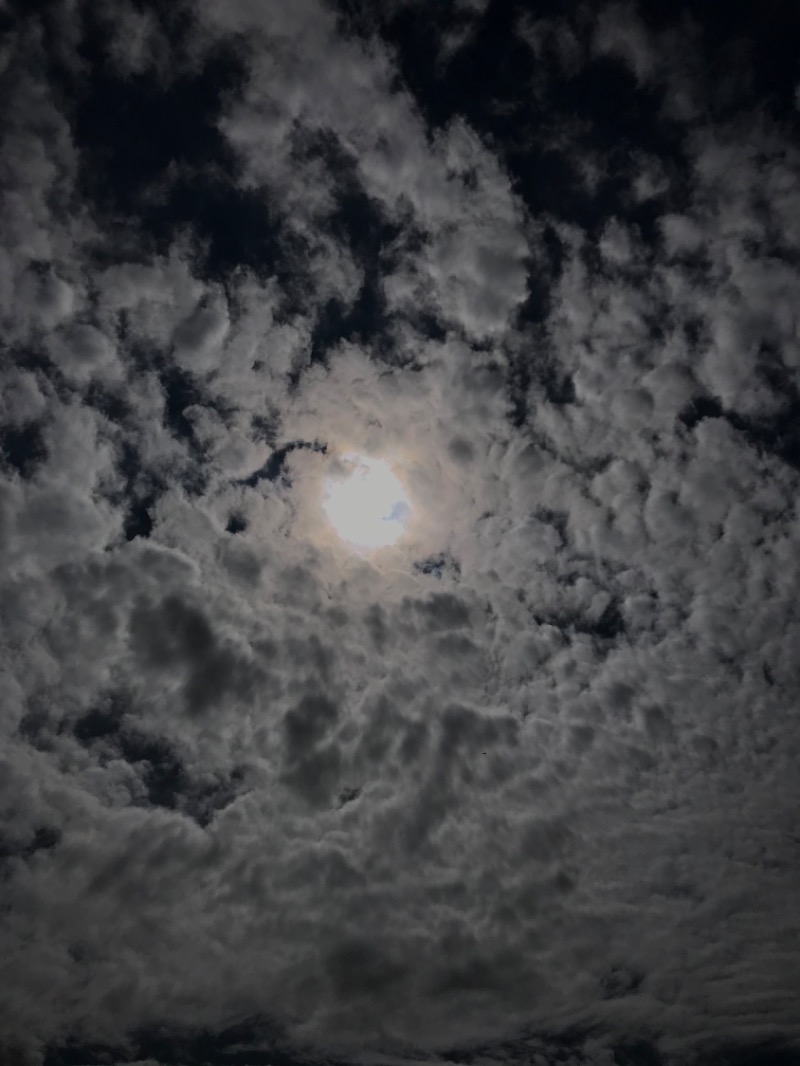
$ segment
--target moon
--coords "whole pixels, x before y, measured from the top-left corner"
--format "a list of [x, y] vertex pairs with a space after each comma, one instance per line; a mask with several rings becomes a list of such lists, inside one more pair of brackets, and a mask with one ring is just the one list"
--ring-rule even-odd
[[344, 455], [335, 472], [326, 480], [323, 509], [329, 522], [339, 538], [354, 548], [369, 551], [391, 546], [399, 540], [405, 531], [411, 508], [405, 488], [386, 460], [365, 457], [354, 453]]

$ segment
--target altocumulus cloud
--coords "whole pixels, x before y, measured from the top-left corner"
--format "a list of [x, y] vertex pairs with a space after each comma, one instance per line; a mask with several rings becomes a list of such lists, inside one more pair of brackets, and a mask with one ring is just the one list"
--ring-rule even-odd
[[[799, 830], [800, 577], [800, 200], [795, 7], [778, 1], [758, 11], [625, 3], [538, 6], [487, 0], [363, 4], [43, 0], [2, 6], [0, 531], [2, 635], [0, 789], [0, 1056], [21, 1066], [85, 1063], [355, 1063], [787, 1064], [800, 1062]], [[322, 509], [329, 479], [352, 453], [388, 462], [412, 505], [402, 538], [370, 553], [338, 540]]]

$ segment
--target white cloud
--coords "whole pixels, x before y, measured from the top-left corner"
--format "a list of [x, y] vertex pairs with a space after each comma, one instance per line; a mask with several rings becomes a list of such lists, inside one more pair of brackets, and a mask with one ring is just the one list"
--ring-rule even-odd
[[119, 376], [121, 369], [116, 357], [113, 344], [105, 334], [94, 326], [85, 324], [74, 324], [50, 337], [50, 352], [56, 366], [68, 379], [84, 385], [93, 378], [113, 378]]

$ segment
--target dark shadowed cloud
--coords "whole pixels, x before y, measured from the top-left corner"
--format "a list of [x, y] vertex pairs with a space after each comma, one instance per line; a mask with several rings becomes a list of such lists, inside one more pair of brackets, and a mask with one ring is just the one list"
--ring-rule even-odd
[[[786, 0], [747, 4], [441, 2], [47, 0], [0, 4], [0, 345], [0, 1062], [26, 1066], [352, 1065], [791, 1066], [800, 1062], [800, 726], [800, 515], [800, 190], [798, 10]], [[364, 461], [389, 463], [407, 495], [383, 514], [403, 535], [371, 552], [334, 530], [325, 500]]]

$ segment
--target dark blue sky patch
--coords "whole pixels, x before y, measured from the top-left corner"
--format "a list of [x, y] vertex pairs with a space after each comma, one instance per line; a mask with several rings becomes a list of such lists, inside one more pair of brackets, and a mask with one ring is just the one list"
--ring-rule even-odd
[[364, 787], [356, 786], [345, 786], [340, 790], [338, 798], [338, 807], [343, 807], [358, 800], [362, 793]]
[[268, 414], [259, 413], [251, 417], [251, 429], [254, 439], [268, 444], [271, 448], [275, 446], [280, 424], [280, 416], [278, 412]]
[[200, 73], [177, 74], [169, 85], [161, 86], [151, 70], [139, 75], [115, 73], [110, 63], [106, 30], [90, 17], [82, 49], [89, 80], [78, 81], [79, 100], [73, 120], [75, 136], [82, 149], [84, 191], [102, 208], [137, 216], [142, 212], [150, 185], [165, 177], [168, 168], [173, 164], [184, 170], [203, 170], [210, 160], [232, 174], [235, 166], [231, 150], [216, 125], [227, 95], [241, 84], [243, 73], [241, 48], [221, 45], [209, 54]]
[[237, 513], [232, 513], [229, 517], [226, 526], [226, 532], [227, 532], [233, 535], [240, 533], [245, 532], [247, 528], [247, 522], [244, 517]]
[[574, 633], [594, 637], [599, 647], [608, 650], [607, 645], [623, 637], [626, 629], [620, 601], [613, 598], [600, 615], [595, 618], [571, 610], [545, 611], [532, 607], [532, 617], [537, 625], [553, 626], [567, 636]]
[[519, 429], [527, 424], [530, 412], [529, 391], [532, 381], [532, 359], [530, 353], [518, 350], [510, 355], [506, 380], [509, 403], [509, 419], [512, 426]]
[[700, 27], [705, 47], [705, 61], [708, 67], [710, 88], [716, 92], [716, 98], [709, 101], [719, 112], [744, 99], [756, 101], [777, 119], [793, 118], [793, 98], [800, 71], [796, 43], [800, 36], [800, 10], [794, 0], [772, 0], [768, 5], [755, 5], [747, 0], [735, 0], [722, 4], [709, 0], [684, 0], [680, 5], [664, 0], [649, 0], [639, 5], [639, 11], [646, 24], [657, 30], [671, 29], [682, 19], [689, 19]]
[[186, 408], [197, 405], [203, 405], [207, 399], [194, 376], [182, 369], [168, 363], [161, 372], [161, 380], [165, 394], [164, 416], [166, 425], [181, 439], [190, 440], [194, 439], [194, 429], [192, 423], [185, 415]]
[[551, 404], [561, 406], [576, 403], [576, 392], [571, 374], [564, 368], [553, 349], [552, 343], [546, 332], [540, 329], [533, 329], [526, 334], [524, 342], [511, 356], [508, 378], [509, 397], [511, 405], [510, 417], [513, 425], [520, 427], [527, 424], [530, 410], [530, 394], [532, 390]]
[[414, 570], [421, 574], [440, 580], [446, 576], [456, 580], [460, 578], [461, 568], [459, 562], [447, 553], [440, 553], [414, 562]]
[[[151, 70], [139, 75], [115, 72], [108, 53], [107, 30], [90, 17], [83, 50], [88, 78], [70, 86], [78, 101], [73, 118], [74, 133], [81, 150], [82, 192], [111, 223], [120, 217], [126, 218], [127, 237], [95, 252], [113, 258], [113, 248], [122, 247], [121, 261], [129, 257], [133, 222], [139, 245], [165, 255], [181, 228], [191, 228], [202, 251], [197, 273], [204, 277], [221, 281], [237, 268], [247, 267], [259, 276], [292, 277], [299, 265], [282, 241], [282, 225], [263, 190], [241, 187], [237, 159], [217, 124], [229, 96], [241, 88], [248, 45], [238, 39], [219, 44], [207, 54], [202, 70], [175, 74], [171, 82], [162, 86]], [[178, 48], [190, 29], [191, 19], [187, 8], [177, 4], [169, 12], [158, 5], [145, 5], [159, 13], [161, 28]]]
[[[617, 58], [596, 56], [571, 78], [549, 77], [546, 96], [537, 99], [533, 78], [540, 63], [514, 30], [518, 19], [531, 11], [526, 3], [492, 0], [470, 40], [446, 65], [436, 61], [441, 31], [452, 24], [454, 6], [414, 4], [400, 9], [396, 17], [380, 25], [380, 32], [396, 48], [405, 80], [432, 125], [441, 127], [461, 113], [502, 155], [528, 207], [569, 221], [596, 235], [610, 216], [619, 214], [639, 226], [644, 241], [653, 247], [658, 241], [657, 220], [665, 207], [678, 208], [685, 181], [679, 178], [685, 164], [683, 127], [663, 116], [663, 87], [638, 84], [632, 72]], [[779, 0], [769, 17], [746, 5], [686, 5], [686, 13], [705, 27], [700, 37], [710, 89], [732, 81], [730, 71], [745, 66], [736, 99], [766, 100], [777, 115], [789, 116], [799, 75], [797, 57], [787, 43], [786, 25], [800, 25], [799, 9]], [[651, 200], [638, 203], [631, 196], [631, 179], [637, 171], [633, 150], [665, 160], [673, 179], [668, 203]], [[573, 165], [585, 150], [597, 151], [607, 159], [607, 176], [593, 192], [588, 190]], [[681, 16], [673, 5], [640, 5], [641, 17], [656, 30], [675, 26]], [[376, 29], [374, 17], [360, 17], [350, 6], [345, 22], [367, 35]], [[722, 92], [716, 101], [712, 91], [704, 101], [718, 120], [730, 105]], [[537, 6], [537, 18], [563, 15], [563, 6], [548, 2]], [[554, 147], [571, 130], [567, 152]]]
[[327, 443], [318, 441], [309, 442], [303, 441], [292, 441], [275, 450], [264, 465], [258, 470], [238, 483], [253, 487], [260, 481], [264, 480], [275, 482], [280, 478], [285, 485], [290, 485], [290, 481], [284, 469], [287, 458], [296, 449], [308, 449], [321, 454], [327, 454]]
[[106, 700], [90, 708], [76, 721], [73, 727], [73, 735], [83, 745], [89, 746], [105, 738], [118, 736], [122, 727], [122, 720], [130, 702], [124, 697], [112, 693]]
[[734, 412], [727, 413], [727, 419], [734, 428], [742, 430], [749, 443], [765, 454], [774, 456], [796, 470], [800, 470], [800, 396], [794, 396], [777, 415], [767, 421], [760, 421], [744, 418]]
[[0, 455], [4, 464], [25, 479], [32, 478], [45, 460], [48, 454], [43, 432], [43, 425], [39, 422], [32, 422], [20, 428], [10, 427], [0, 430]]
[[585, 620], [576, 624], [576, 629], [580, 632], [585, 632], [603, 641], [613, 641], [625, 634], [625, 624], [620, 601], [616, 599], [612, 599], [603, 611], [599, 618], [595, 621]]
[[795, 469], [800, 469], [800, 395], [791, 387], [784, 392], [785, 402], [781, 410], [770, 418], [760, 419], [743, 415], [738, 412], [725, 409], [715, 396], [697, 396], [679, 415], [679, 421], [690, 430], [706, 419], [723, 419], [735, 430], [739, 432], [747, 443], [762, 454], [773, 456]]
[[148, 538], [153, 528], [152, 510], [165, 487], [161, 479], [149, 475], [145, 468], [138, 450], [131, 442], [123, 440], [119, 450], [118, 468], [122, 481], [118, 497], [111, 499], [124, 507], [123, 531], [126, 541], [138, 537]]
[[230, 184], [230, 175], [219, 174], [216, 169], [202, 168], [195, 172], [186, 169], [180, 172], [161, 202], [151, 207], [144, 216], [145, 224], [157, 239], [159, 246], [166, 247], [174, 237], [177, 226], [191, 226], [206, 248], [198, 265], [198, 275], [211, 280], [225, 280], [236, 268], [247, 268], [260, 278], [275, 277], [289, 285], [303, 269], [303, 255], [289, 255], [291, 247], [284, 229], [284, 224], [264, 190], [236, 187]]
[[177, 438], [183, 442], [187, 452], [187, 461], [179, 475], [182, 486], [190, 495], [202, 495], [208, 483], [208, 472], [206, 468], [206, 449], [198, 439], [191, 421], [184, 412], [191, 406], [204, 406], [220, 412], [216, 407], [212, 396], [202, 387], [194, 376], [173, 364], [166, 364], [161, 371], [160, 376], [165, 396], [164, 417], [165, 423]]
[[419, 307], [410, 311], [409, 318], [412, 323], [425, 339], [439, 343], [443, 342], [447, 336], [447, 327], [433, 312]]
[[[609, 217], [627, 207], [626, 216], [638, 212], [630, 197], [631, 149], [675, 156], [681, 152], [681, 134], [660, 119], [661, 93], [637, 86], [633, 76], [618, 60], [602, 59], [588, 64], [571, 79], [552, 77], [546, 98], [537, 98], [534, 85], [537, 61], [515, 29], [520, 17], [531, 12], [528, 4], [492, 0], [469, 42], [445, 66], [437, 62], [438, 27], [447, 23], [450, 6], [409, 5], [382, 29], [384, 37], [397, 49], [403, 75], [432, 126], [444, 126], [454, 115], [463, 115], [503, 158], [518, 189], [529, 209], [565, 219], [597, 234]], [[595, 191], [589, 191], [574, 164], [587, 149], [605, 154], [609, 161], [608, 176]], [[536, 17], [562, 16], [562, 5], [544, 3], [537, 8]], [[638, 219], [655, 239], [650, 209], [645, 208]], [[571, 131], [568, 151], [557, 148], [566, 130]]]
[[137, 770], [146, 788], [148, 801], [151, 805], [173, 810], [178, 808], [180, 800], [188, 790], [188, 782], [183, 763], [171, 746], [164, 741], [128, 730], [121, 730], [114, 738], [114, 745], [122, 757]]
[[562, 546], [567, 542], [568, 536], [568, 528], [569, 516], [567, 512], [544, 507], [540, 507], [535, 510], [535, 515], [536, 519], [554, 528], [561, 538]]
[[527, 282], [528, 291], [525, 299], [517, 311], [517, 322], [520, 327], [545, 323], [552, 304], [552, 283], [561, 273], [566, 254], [565, 249], [554, 227], [550, 224], [545, 224], [542, 228], [541, 239], [537, 248], [537, 257], [531, 259]]
[[132, 413], [131, 407], [122, 390], [112, 391], [99, 382], [90, 382], [85, 393], [85, 402], [96, 409], [113, 423], [121, 424], [128, 420]]
[[400, 233], [400, 227], [385, 217], [377, 201], [368, 196], [358, 176], [357, 163], [328, 131], [313, 133], [307, 130], [297, 135], [295, 149], [299, 162], [322, 161], [333, 187], [334, 205], [319, 223], [338, 243], [349, 249], [363, 273], [363, 281], [355, 301], [346, 307], [340, 300], [329, 300], [318, 316], [312, 336], [311, 362], [326, 362], [328, 354], [340, 341], [356, 341], [380, 348], [391, 342], [387, 333], [386, 301], [380, 286], [386, 250]]
[[688, 429], [692, 429], [703, 420], [710, 419], [724, 418], [724, 413], [721, 403], [714, 397], [701, 395], [693, 399], [690, 403], [679, 415], [679, 419]]
[[127, 542], [139, 538], [147, 539], [151, 535], [153, 527], [152, 509], [157, 501], [157, 494], [151, 492], [128, 502], [123, 523], [123, 536]]

